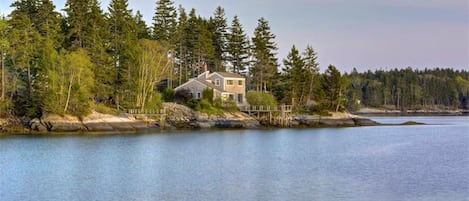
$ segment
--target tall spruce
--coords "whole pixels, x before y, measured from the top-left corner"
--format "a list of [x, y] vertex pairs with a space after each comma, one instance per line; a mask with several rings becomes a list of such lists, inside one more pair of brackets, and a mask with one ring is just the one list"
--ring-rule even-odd
[[317, 60], [318, 59], [317, 54], [317, 53], [312, 46], [308, 45], [307, 46], [303, 53], [303, 58], [307, 75], [308, 75], [308, 85], [307, 83], [306, 87], [308, 90], [307, 96], [306, 98], [307, 104], [312, 103], [312, 101], [319, 102], [323, 101], [322, 100], [322, 94], [319, 70], [319, 64]]
[[106, 17], [97, 0], [68, 0], [65, 6], [64, 10], [66, 14], [64, 30], [65, 36], [64, 47], [71, 52], [82, 48], [86, 49], [92, 63], [96, 64], [93, 70], [94, 80], [95, 82], [93, 92], [97, 99], [101, 99], [106, 98], [113, 94], [112, 92], [114, 79], [109, 75], [112, 75], [112, 61], [110, 56], [108, 53], [110, 36], [109, 25], [106, 20]]
[[188, 41], [189, 33], [185, 31], [188, 30], [188, 18], [187, 14], [185, 10], [182, 6], [179, 6], [179, 13], [178, 22], [175, 34], [175, 54], [176, 62], [175, 67], [177, 67], [177, 70], [174, 70], [176, 75], [177, 84], [180, 85], [189, 79], [188, 76], [188, 65], [189, 61], [188, 52]]
[[254, 32], [254, 36], [252, 39], [253, 45], [252, 49], [253, 53], [253, 60], [254, 66], [250, 69], [250, 73], [252, 77], [252, 83], [255, 87], [257, 91], [266, 91], [272, 89], [278, 72], [278, 64], [275, 51], [278, 49], [275, 40], [275, 36], [272, 32], [267, 20], [263, 18], [260, 18]]
[[46, 83], [47, 79], [45, 74], [45, 70], [54, 64], [54, 56], [61, 43], [60, 26], [61, 18], [59, 14], [55, 11], [55, 7], [50, 0], [20, 0], [15, 2], [11, 5], [14, 9], [10, 15], [10, 19], [8, 23], [11, 30], [9, 35], [11, 58], [13, 65], [18, 71], [18, 79], [22, 82], [17, 87], [17, 95], [14, 100], [17, 107], [17, 114], [36, 117], [41, 115], [43, 103], [41, 98], [45, 95]]
[[187, 54], [189, 61], [189, 77], [195, 77], [203, 71], [204, 65], [205, 67], [207, 64], [208, 70], [214, 71], [213, 63], [214, 57], [214, 47], [212, 41], [213, 34], [210, 30], [210, 23], [206, 20], [201, 17], [196, 15], [195, 9], [192, 9], [189, 14], [188, 23], [186, 28], [187, 40]]
[[226, 71], [227, 44], [227, 31], [228, 27], [227, 23], [227, 19], [225, 16], [225, 10], [220, 6], [218, 6], [214, 12], [214, 16], [212, 20], [211, 19], [214, 31], [213, 29], [213, 35], [214, 57], [214, 71]]
[[176, 19], [177, 17], [176, 9], [173, 5], [173, 2], [170, 0], [157, 0], [156, 5], [155, 14], [153, 18], [153, 38], [161, 42], [164, 42], [172, 44], [173, 42], [173, 35], [176, 29], [177, 23]]
[[325, 104], [327, 105], [328, 109], [334, 111], [338, 112], [340, 110], [345, 108], [345, 88], [347, 83], [346, 81], [346, 77], [341, 75], [340, 71], [333, 65], [329, 65], [327, 70], [325, 72], [323, 78], [323, 82], [322, 82], [325, 95]]
[[0, 19], [0, 56], [1, 76], [1, 98], [0, 96], [1, 101], [5, 101], [6, 91], [6, 74], [5, 63], [9, 45], [8, 34], [8, 25], [7, 21], [3, 15]]
[[249, 64], [248, 57], [249, 59], [249, 40], [243, 29], [243, 28], [239, 20], [238, 16], [234, 16], [230, 29], [230, 34], [229, 32], [228, 36], [227, 53], [228, 51], [227, 60], [231, 67], [230, 71], [234, 73], [245, 73], [246, 69]]
[[135, 16], [135, 20], [137, 24], [136, 23], [137, 27], [138, 37], [140, 39], [150, 39], [150, 31], [146, 24], [145, 19], [144, 21], [143, 16], [140, 11], [137, 11]]
[[284, 66], [283, 73], [284, 71], [284, 82], [287, 93], [287, 101], [290, 102], [294, 106], [303, 106], [306, 104], [306, 100], [308, 89], [307, 82], [309, 77], [303, 60], [300, 53], [297, 48], [293, 45], [290, 52], [287, 57], [283, 62]]
[[120, 104], [132, 99], [131, 97], [132, 81], [132, 77], [135, 72], [133, 72], [134, 68], [137, 63], [138, 46], [134, 44], [138, 44], [138, 35], [136, 22], [132, 14], [132, 10], [128, 9], [128, 0], [112, 0], [108, 8], [109, 12], [108, 21], [110, 25], [111, 41], [110, 50], [113, 60], [115, 70], [114, 73], [114, 88], [115, 100], [118, 111], [120, 108]]

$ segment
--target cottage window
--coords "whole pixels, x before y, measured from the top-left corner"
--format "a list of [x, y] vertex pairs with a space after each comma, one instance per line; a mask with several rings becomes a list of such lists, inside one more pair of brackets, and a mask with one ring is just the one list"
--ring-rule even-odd
[[242, 104], [243, 102], [243, 94], [238, 94], [237, 97], [238, 101], [237, 99], [238, 103]]
[[218, 79], [215, 80], [215, 85], [218, 86], [220, 86], [220, 80]]
[[243, 85], [243, 81], [242, 80], [238, 80], [238, 84], [239, 86]]
[[228, 85], [233, 85], [234, 84], [233, 80], [227, 80], [226, 83]]
[[197, 98], [201, 98], [201, 93], [199, 91], [197, 94]]

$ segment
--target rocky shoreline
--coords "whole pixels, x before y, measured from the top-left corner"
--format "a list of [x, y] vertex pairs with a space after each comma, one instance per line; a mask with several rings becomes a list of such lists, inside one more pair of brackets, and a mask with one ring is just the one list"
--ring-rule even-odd
[[[185, 106], [172, 103], [165, 103], [166, 116], [158, 118], [148, 118], [137, 115], [123, 114], [117, 116], [95, 112], [85, 117], [81, 118], [70, 116], [61, 116], [53, 114], [45, 114], [40, 118], [25, 121], [23, 120], [20, 126], [12, 126], [6, 121], [0, 121], [1, 126], [3, 133], [12, 134], [22, 134], [29, 133], [33, 134], [56, 133], [86, 133], [127, 132], [134, 133], [164, 130], [195, 129], [257, 129], [269, 127], [281, 127], [265, 121], [259, 121], [252, 117], [242, 112], [228, 112], [218, 115], [209, 115], [195, 111]], [[346, 113], [331, 113], [331, 116], [307, 115], [297, 115], [290, 117], [290, 123], [287, 127], [294, 128], [309, 128], [342, 127], [375, 126], [384, 125], [363, 117]]]

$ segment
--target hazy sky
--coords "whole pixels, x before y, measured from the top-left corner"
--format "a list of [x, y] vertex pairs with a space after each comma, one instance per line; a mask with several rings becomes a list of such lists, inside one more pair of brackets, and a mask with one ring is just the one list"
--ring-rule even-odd
[[[451, 67], [461, 69], [469, 69], [469, 0], [287, 0], [216, 0], [212, 1], [204, 0], [174, 0], [176, 6], [180, 4], [188, 11], [194, 7], [198, 14], [204, 17], [211, 16], [216, 7], [220, 5], [224, 8], [230, 25], [233, 16], [238, 15], [247, 33], [251, 36], [257, 24], [257, 19], [263, 17], [268, 20], [273, 32], [277, 36], [276, 41], [279, 47], [278, 56], [281, 62], [294, 44], [301, 50], [308, 44], [312, 45], [318, 53], [321, 69], [325, 69], [330, 64], [335, 64], [340, 70], [349, 71], [355, 66], [358, 70], [401, 68], [409, 66], [420, 68], [431, 67]], [[153, 16], [156, 0], [129, 0], [129, 6], [135, 11], [140, 9], [149, 25]], [[7, 13], [12, 9], [8, 6], [15, 0], [0, 0], [0, 11]], [[65, 0], [54, 0], [56, 6], [60, 9], [65, 5]], [[102, 5], [106, 11], [109, 0], [102, 0]]]

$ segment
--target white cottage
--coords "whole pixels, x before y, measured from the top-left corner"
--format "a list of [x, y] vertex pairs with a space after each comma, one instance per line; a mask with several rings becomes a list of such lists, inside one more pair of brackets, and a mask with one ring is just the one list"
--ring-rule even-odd
[[245, 78], [239, 75], [239, 74], [223, 72], [216, 72], [210, 73], [209, 71], [205, 71], [205, 72], [199, 75], [195, 78], [191, 79], [185, 83], [175, 88], [175, 92], [182, 89], [188, 89], [191, 93], [193, 98], [202, 98], [203, 91], [207, 88], [213, 89], [215, 98], [219, 97], [223, 100], [232, 100], [236, 102], [237, 106], [242, 106], [247, 105], [246, 96], [246, 85]]

